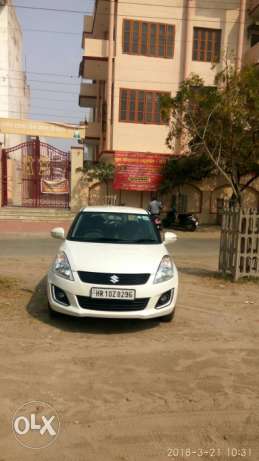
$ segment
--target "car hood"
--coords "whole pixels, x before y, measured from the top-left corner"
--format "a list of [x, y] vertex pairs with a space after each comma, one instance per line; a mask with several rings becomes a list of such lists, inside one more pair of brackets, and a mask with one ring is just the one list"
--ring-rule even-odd
[[154, 244], [156, 245], [140, 244], [135, 245], [127, 244], [115, 244], [79, 242], [74, 242], [66, 240], [63, 244], [60, 249], [66, 253], [70, 263], [72, 271], [100, 272], [105, 273], [155, 273], [157, 270], [163, 256], [168, 254], [164, 244]]

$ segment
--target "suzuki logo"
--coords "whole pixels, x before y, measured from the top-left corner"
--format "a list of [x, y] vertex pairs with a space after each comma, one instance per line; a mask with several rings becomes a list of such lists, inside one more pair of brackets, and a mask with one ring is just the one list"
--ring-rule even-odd
[[114, 284], [117, 284], [119, 281], [119, 277], [115, 275], [114, 275], [110, 277], [110, 281]]

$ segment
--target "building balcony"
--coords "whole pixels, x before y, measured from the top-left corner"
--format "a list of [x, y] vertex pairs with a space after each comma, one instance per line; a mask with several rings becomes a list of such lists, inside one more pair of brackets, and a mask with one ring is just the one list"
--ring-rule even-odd
[[100, 39], [85, 37], [84, 40], [84, 55], [88, 57], [103, 58], [108, 58], [108, 40]]
[[89, 15], [85, 16], [84, 21], [84, 26], [83, 37], [90, 37], [98, 39], [103, 39], [107, 38], [107, 35], [109, 27], [109, 20], [110, 2], [106, 0], [95, 0], [95, 4], [94, 11], [93, 15]]
[[91, 34], [93, 32], [94, 20], [94, 16], [92, 15], [90, 16], [84, 16], [84, 20], [83, 31], [85, 34]]
[[106, 40], [84, 37], [84, 52], [83, 59], [80, 66], [80, 74], [84, 79], [95, 80], [106, 80], [107, 76], [108, 62], [108, 41]]
[[250, 0], [249, 9], [249, 11], [250, 15], [256, 19], [259, 19], [259, 0]]
[[95, 122], [90, 122], [87, 127], [86, 130], [86, 145], [98, 145], [100, 141], [101, 133], [101, 123]]
[[244, 57], [244, 62], [246, 65], [250, 65], [254, 64], [255, 65], [259, 65], [259, 41], [258, 43], [249, 49], [246, 53]]
[[95, 83], [91, 84], [87, 83], [81, 83], [79, 99], [79, 106], [82, 107], [91, 108], [95, 108], [97, 104], [97, 86]]
[[84, 42], [86, 37], [91, 37], [93, 36], [94, 24], [94, 16], [84, 16], [83, 30], [82, 39], [82, 43], [81, 45], [83, 50], [84, 46]]

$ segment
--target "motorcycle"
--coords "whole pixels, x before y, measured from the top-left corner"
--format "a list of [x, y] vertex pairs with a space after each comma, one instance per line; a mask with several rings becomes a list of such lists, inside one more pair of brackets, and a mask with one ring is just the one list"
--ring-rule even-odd
[[164, 219], [163, 221], [163, 225], [164, 227], [176, 229], [181, 230], [193, 231], [197, 230], [199, 224], [197, 219], [193, 214], [189, 213], [184, 213], [176, 214], [175, 212], [171, 211], [170, 211]]

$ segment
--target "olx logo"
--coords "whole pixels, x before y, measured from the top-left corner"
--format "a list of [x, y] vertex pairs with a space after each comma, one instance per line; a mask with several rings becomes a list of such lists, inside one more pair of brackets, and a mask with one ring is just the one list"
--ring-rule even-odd
[[40, 449], [45, 448], [54, 442], [58, 434], [60, 427], [59, 418], [55, 409], [45, 402], [33, 401], [25, 404], [17, 410], [13, 418], [13, 432], [18, 442], [25, 447], [33, 449]]

